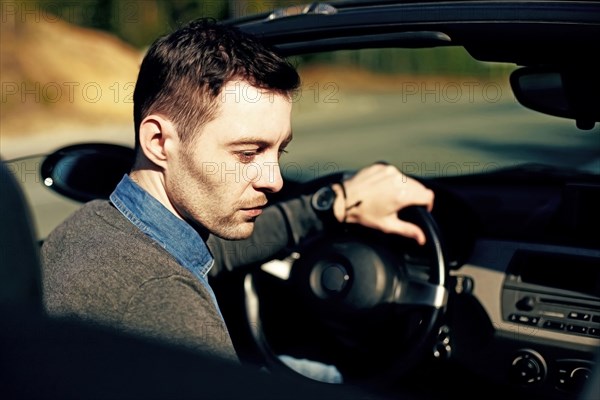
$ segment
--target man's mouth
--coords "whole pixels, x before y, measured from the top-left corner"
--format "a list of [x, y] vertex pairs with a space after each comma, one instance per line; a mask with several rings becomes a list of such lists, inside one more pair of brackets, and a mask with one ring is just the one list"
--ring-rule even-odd
[[248, 216], [253, 218], [258, 216], [262, 214], [263, 210], [267, 203], [265, 202], [261, 203], [254, 206], [246, 207], [241, 208], [241, 211]]
[[262, 215], [262, 208], [252, 208], [248, 209], [244, 209], [242, 210], [248, 217], [252, 217], [253, 218], [258, 217], [261, 213]]

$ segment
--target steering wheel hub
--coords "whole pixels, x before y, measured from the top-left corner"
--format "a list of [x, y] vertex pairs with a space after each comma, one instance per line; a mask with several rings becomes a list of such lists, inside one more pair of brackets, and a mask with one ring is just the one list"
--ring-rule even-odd
[[392, 301], [394, 287], [404, 274], [403, 266], [392, 261], [391, 255], [387, 253], [386, 249], [374, 243], [367, 243], [363, 240], [350, 237], [322, 243], [308, 250], [294, 265], [290, 278], [294, 290], [306, 301], [308, 306], [320, 313], [331, 312], [334, 319], [340, 313], [351, 313], [358, 310], [366, 310], [387, 301]]
[[317, 293], [317, 290], [321, 289], [325, 292], [331, 295], [336, 295], [342, 292], [346, 286], [350, 278], [346, 270], [342, 265], [338, 264], [331, 264], [322, 271], [320, 280], [321, 284], [320, 288], [313, 288], [313, 292]]

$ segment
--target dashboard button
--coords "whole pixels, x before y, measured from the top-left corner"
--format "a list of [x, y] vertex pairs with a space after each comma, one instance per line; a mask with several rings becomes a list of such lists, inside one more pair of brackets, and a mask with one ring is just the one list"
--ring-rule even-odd
[[580, 360], [557, 360], [558, 373], [555, 379], [555, 385], [557, 389], [567, 392], [575, 393], [579, 393], [585, 385], [589, 378], [593, 365], [590, 361]]
[[596, 315], [592, 316], [592, 322], [599, 323], [600, 323], [600, 315]]
[[535, 305], [535, 300], [533, 297], [529, 296], [525, 296], [516, 303], [517, 310], [518, 309], [522, 311], [531, 311], [534, 309]]
[[547, 321], [544, 322], [543, 327], [548, 329], [559, 330], [564, 330], [566, 326], [567, 325], [561, 322], [547, 320]]
[[571, 332], [584, 334], [586, 333], [588, 328], [584, 326], [575, 325], [571, 325], [571, 324], [567, 326], [567, 330]]
[[510, 321], [529, 325], [535, 325], [539, 322], [539, 318], [537, 317], [528, 316], [524, 315], [516, 314], [511, 314], [509, 317]]
[[588, 333], [589, 334], [593, 336], [600, 337], [600, 329], [598, 328], [589, 328]]
[[568, 318], [583, 321], [589, 321], [591, 318], [591, 314], [578, 312], [573, 311], [568, 313]]
[[516, 383], [523, 385], [530, 385], [538, 383], [544, 380], [546, 375], [547, 369], [546, 364], [542, 356], [538, 353], [531, 350], [525, 349], [518, 352], [513, 359], [511, 369], [511, 379]]

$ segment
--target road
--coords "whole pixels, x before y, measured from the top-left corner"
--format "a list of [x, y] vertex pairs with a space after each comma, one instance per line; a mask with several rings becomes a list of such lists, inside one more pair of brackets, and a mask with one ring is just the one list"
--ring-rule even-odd
[[[525, 162], [543, 163], [561, 167], [574, 167], [600, 174], [600, 128], [590, 131], [578, 131], [573, 121], [543, 115], [525, 109], [506, 96], [496, 101], [471, 101], [467, 98], [455, 102], [433, 97], [412, 99], [390, 94], [347, 93], [327, 100], [305, 99], [296, 104], [293, 118], [294, 140], [283, 157], [280, 167], [286, 176], [293, 179], [307, 180], [340, 170], [358, 168], [378, 160], [384, 160], [397, 166], [409, 174], [424, 177], [433, 177], [489, 171], [496, 168], [513, 166]], [[55, 226], [80, 205], [48, 190], [37, 174], [41, 158], [13, 163], [11, 167], [24, 187], [28, 200], [32, 206], [39, 238], [44, 238]], [[3, 152], [22, 155], [48, 151], [63, 145], [83, 141], [115, 142], [131, 145], [133, 132], [129, 126], [108, 126], [84, 131], [76, 130], [25, 139], [8, 147], [3, 140]]]
[[474, 172], [481, 172], [500, 167], [507, 167], [523, 163], [540, 163], [563, 167], [574, 167], [600, 174], [600, 127], [590, 131], [577, 130], [573, 121], [544, 115], [528, 110], [508, 99], [496, 103], [486, 102], [404, 102], [400, 95], [374, 96], [364, 95], [341, 99], [339, 103], [322, 105], [319, 113], [328, 118], [306, 117], [300, 111], [294, 122], [294, 140], [282, 162], [282, 169], [293, 175], [299, 169], [309, 178], [314, 171], [335, 168], [359, 168], [373, 161], [382, 160], [395, 164], [408, 173], [423, 176], [453, 175]]

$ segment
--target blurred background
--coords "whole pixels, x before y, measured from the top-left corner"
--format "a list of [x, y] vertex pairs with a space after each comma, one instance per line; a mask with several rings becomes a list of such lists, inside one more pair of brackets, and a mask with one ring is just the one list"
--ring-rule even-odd
[[[509, 88], [508, 78], [515, 65], [476, 62], [465, 50], [442, 47], [430, 49], [379, 49], [313, 54], [292, 58], [302, 77], [302, 86], [295, 98], [292, 118], [294, 140], [281, 160], [282, 172], [287, 179], [308, 180], [341, 170], [356, 169], [381, 159], [391, 163], [410, 175], [426, 178], [484, 172], [525, 163], [535, 163], [580, 169], [600, 174], [600, 144], [598, 135], [578, 131], [572, 121], [543, 115], [524, 108], [516, 102]], [[52, 228], [80, 205], [47, 189], [40, 180], [39, 167], [43, 156], [63, 146], [84, 142], [106, 142], [133, 146], [134, 139], [132, 98], [140, 62], [148, 46], [157, 38], [196, 18], [205, 17], [224, 19], [269, 12], [279, 7], [301, 7], [306, 2], [287, 0], [95, 0], [12, 1], [0, 0], [0, 158], [13, 161], [10, 165], [32, 203], [40, 237], [44, 237]]]
[[[304, 2], [288, 0], [100, 0], [9, 1], [1, 0], [1, 50], [0, 65], [2, 82], [0, 112], [1, 153], [4, 158], [11, 159], [35, 152], [43, 152], [73, 140], [93, 138], [126, 144], [132, 143], [132, 96], [139, 64], [146, 48], [158, 37], [195, 18], [208, 17], [219, 19], [235, 18], [257, 13], [264, 13], [280, 7], [301, 7]], [[506, 75], [507, 68], [474, 63], [466, 53], [451, 49], [415, 52], [384, 49], [358, 52], [338, 52], [325, 55], [312, 55], [293, 59], [294, 63], [303, 71], [304, 96], [298, 99], [298, 104], [319, 103], [295, 108], [328, 111], [348, 92], [359, 90], [380, 91], [397, 90], [398, 75], [429, 76], [440, 73], [438, 65], [443, 65], [443, 73], [450, 77], [462, 76], [486, 80], [495, 80]], [[42, 135], [50, 140], [37, 140]], [[338, 100], [327, 103], [320, 100]]]

